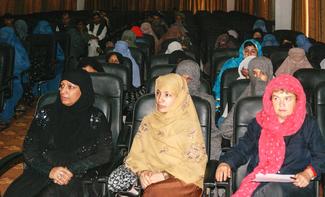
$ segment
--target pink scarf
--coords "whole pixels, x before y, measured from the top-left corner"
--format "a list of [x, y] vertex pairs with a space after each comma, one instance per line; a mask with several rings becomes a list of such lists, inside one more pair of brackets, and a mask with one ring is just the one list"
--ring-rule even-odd
[[[263, 97], [263, 108], [256, 116], [257, 121], [262, 128], [258, 144], [259, 162], [253, 171], [243, 179], [239, 188], [233, 196], [236, 197], [245, 197], [251, 196], [260, 183], [254, 182], [255, 176], [258, 173], [277, 173], [281, 167], [285, 158], [285, 148], [284, 136], [289, 136], [295, 134], [301, 127], [304, 121], [306, 113], [306, 99], [304, 91], [299, 81], [295, 78], [287, 74], [283, 74], [270, 81], [265, 90]], [[275, 90], [279, 90], [282, 89], [295, 94], [297, 99], [295, 108], [292, 114], [282, 123], [279, 122], [274, 110], [271, 99], [272, 94]]]

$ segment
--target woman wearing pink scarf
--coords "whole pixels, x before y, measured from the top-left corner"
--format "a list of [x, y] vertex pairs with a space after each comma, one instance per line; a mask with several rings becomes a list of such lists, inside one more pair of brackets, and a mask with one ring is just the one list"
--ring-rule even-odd
[[[240, 166], [249, 162], [247, 169], [249, 174], [243, 179], [238, 190], [232, 195], [236, 197], [257, 196], [313, 196], [314, 192], [313, 185], [309, 182], [315, 178], [318, 178], [325, 169], [325, 145], [316, 121], [306, 114], [306, 98], [302, 87], [298, 80], [287, 74], [283, 74], [270, 81], [265, 90], [263, 97], [263, 108], [256, 116], [248, 126], [247, 132], [231, 150], [221, 157], [219, 165], [216, 172], [216, 180], [221, 181], [231, 177], [231, 171], [236, 169]], [[253, 181], [257, 173], [286, 174], [293, 174], [293, 178], [292, 183], [261, 183]]]

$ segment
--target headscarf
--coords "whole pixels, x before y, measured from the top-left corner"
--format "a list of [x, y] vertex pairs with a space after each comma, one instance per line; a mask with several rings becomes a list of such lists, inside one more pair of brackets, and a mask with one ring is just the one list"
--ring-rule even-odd
[[325, 69], [325, 59], [323, 59], [320, 63], [320, 67], [321, 69]]
[[[259, 56], [261, 57], [256, 57], [250, 61], [248, 65], [249, 77], [250, 80], [248, 85], [241, 95], [239, 97], [236, 102], [241, 99], [246, 97], [253, 96], [262, 96], [267, 85], [272, 79], [273, 77], [273, 68], [271, 60], [263, 56]], [[220, 126], [221, 133], [223, 137], [227, 139], [231, 139], [233, 135], [233, 123], [234, 111], [235, 107], [233, 106], [227, 115], [227, 116], [224, 120], [224, 121]], [[263, 81], [258, 78], [255, 77], [253, 71], [256, 68], [262, 71], [267, 77], [267, 81]]]
[[238, 32], [232, 29], [231, 29], [227, 31], [228, 34], [236, 39], [238, 39], [239, 35], [240, 34], [236, 33]]
[[20, 78], [20, 76], [21, 72], [29, 68], [30, 64], [29, 58], [27, 53], [25, 49], [22, 45], [19, 39], [17, 38], [13, 28], [11, 27], [4, 27], [0, 29], [0, 43], [5, 43], [11, 45], [15, 50], [14, 70], [14, 76]]
[[297, 36], [296, 39], [296, 43], [297, 47], [304, 49], [305, 52], [308, 53], [309, 49], [312, 45], [308, 38], [303, 34], [301, 34]]
[[121, 38], [121, 40], [126, 42], [128, 43], [128, 47], [136, 47], [135, 40], [136, 40], [136, 36], [134, 32], [130, 30], [125, 30], [122, 35]]
[[[33, 31], [33, 34], [53, 34], [53, 31], [51, 26], [48, 21], [42, 20], [40, 21], [39, 21]], [[56, 60], [62, 62], [64, 59], [64, 53], [59, 43], [57, 44], [56, 53]]]
[[202, 136], [202, 132], [194, 104], [189, 94], [187, 84], [184, 78], [174, 73], [159, 77], [156, 81], [155, 90], [168, 91], [177, 97], [174, 102], [169, 108], [166, 113], [159, 112], [157, 109], [152, 113], [144, 118], [141, 123], [139, 129], [134, 138], [130, 152], [127, 157], [125, 163], [133, 172], [139, 172], [145, 170], [149, 170], [153, 172], [160, 172], [164, 171], [181, 180], [187, 183], [192, 183], [202, 188], [207, 159], [204, 141]]
[[281, 74], [288, 74], [293, 75], [295, 71], [296, 71], [303, 68], [313, 68], [309, 61], [308, 60], [303, 49], [299, 48], [291, 48], [288, 53], [288, 56], [281, 65], [276, 71], [275, 75], [277, 76]]
[[[237, 192], [233, 195], [234, 197], [241, 196], [250, 196], [258, 186], [260, 183], [251, 181], [255, 178], [257, 173], [277, 173], [280, 169], [284, 161], [285, 157], [286, 146], [283, 137], [295, 134], [301, 127], [304, 121], [306, 114], [306, 97], [302, 86], [297, 79], [290, 75], [285, 74], [277, 77], [270, 81], [265, 90], [263, 97], [263, 107], [261, 111], [257, 113], [256, 120], [262, 129], [258, 144], [258, 149], [259, 163], [252, 172], [244, 178]], [[271, 97], [273, 92], [282, 89], [295, 94], [296, 96], [296, 105], [292, 114], [286, 118], [284, 122], [280, 123], [272, 105]]]
[[94, 58], [90, 57], [83, 57], [85, 58], [81, 58], [81, 60], [79, 62], [79, 68], [82, 68], [88, 65], [92, 67], [98, 72], [104, 72], [102, 65]]
[[159, 42], [159, 41], [156, 34], [154, 32], [152, 28], [150, 23], [146, 22], [144, 22], [143, 24], [142, 22], [140, 29], [141, 27], [141, 31], [145, 34], [147, 34], [153, 36], [155, 44], [155, 53], [158, 52]]
[[239, 49], [239, 56], [235, 58], [232, 58], [226, 61], [223, 65], [217, 77], [216, 78], [215, 83], [213, 89], [214, 94], [215, 92], [216, 104], [216, 109], [218, 110], [220, 106], [220, 94], [221, 78], [224, 71], [231, 68], [237, 68], [239, 65], [244, 59], [244, 47], [247, 42], [250, 42], [254, 44], [256, 48], [258, 53], [257, 54], [258, 57], [263, 55], [262, 52], [262, 48], [258, 41], [257, 41], [253, 39], [247, 39], [249, 40], [245, 40], [241, 45]]
[[179, 42], [175, 41], [171, 42], [168, 46], [166, 52], [165, 50], [165, 54], [170, 54], [174, 52], [174, 51], [181, 50], [181, 51], [183, 50], [182, 46]]
[[14, 25], [15, 29], [16, 32], [18, 37], [22, 40], [25, 40], [28, 34], [28, 27], [27, 23], [23, 20], [21, 19], [17, 19], [19, 20], [15, 21]]
[[[80, 87], [81, 95], [77, 102], [71, 106], [67, 106], [62, 103], [59, 92], [56, 102], [55, 117], [52, 126], [52, 131], [54, 138], [54, 142], [61, 151], [60, 151], [63, 157], [66, 151], [68, 154], [70, 151], [80, 147], [80, 145], [87, 143], [87, 141], [91, 141], [93, 134], [89, 133], [90, 125], [89, 123], [90, 119], [90, 109], [94, 102], [94, 91], [92, 86], [92, 82], [90, 76], [86, 71], [81, 70], [71, 71], [63, 74], [61, 81], [66, 80]], [[60, 157], [59, 159], [63, 161], [69, 160], [69, 158]]]
[[257, 29], [261, 29], [265, 34], [267, 31], [266, 26], [264, 21], [260, 19], [259, 19], [257, 20], [256, 20], [253, 26], [253, 30]]
[[106, 58], [105, 62], [108, 63], [108, 59], [109, 60], [111, 56], [116, 55], [117, 58], [120, 64], [123, 64], [123, 57], [120, 53], [116, 52], [109, 52], [106, 56]]
[[266, 34], [263, 38], [262, 45], [261, 43], [262, 47], [269, 46], [279, 46], [279, 42], [277, 41], [275, 36], [272, 34]]
[[236, 45], [235, 44], [227, 33], [224, 33], [222, 34], [217, 37], [216, 42], [214, 47], [217, 48], [236, 48]]
[[248, 69], [249, 62], [254, 58], [256, 57], [254, 56], [250, 56], [246, 57], [239, 65], [238, 70], [239, 77], [236, 79], [246, 79], [246, 77], [242, 74], [241, 70], [244, 68]]
[[132, 83], [134, 87], [138, 87], [141, 85], [140, 74], [140, 68], [139, 66], [131, 54], [131, 53], [128, 47], [128, 43], [124, 41], [117, 41], [113, 50], [115, 52], [117, 52], [121, 54], [121, 55], [130, 59], [132, 63]]
[[136, 36], [137, 37], [143, 37], [143, 32], [141, 30], [139, 26], [132, 26], [131, 30]]

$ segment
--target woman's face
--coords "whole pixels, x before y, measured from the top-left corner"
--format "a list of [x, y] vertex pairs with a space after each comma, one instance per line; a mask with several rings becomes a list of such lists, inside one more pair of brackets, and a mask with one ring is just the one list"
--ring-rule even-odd
[[257, 54], [257, 50], [255, 46], [246, 46], [244, 49], [244, 56], [245, 58], [249, 56], [255, 56], [256, 58]]
[[254, 39], [258, 39], [263, 37], [262, 36], [260, 32], [254, 32], [253, 37]]
[[253, 71], [253, 73], [254, 77], [263, 81], [267, 81], [268, 80], [268, 76], [263, 72], [259, 69], [258, 68], [254, 68]]
[[295, 108], [296, 104], [296, 95], [293, 93], [280, 90], [281, 91], [276, 91], [272, 93], [272, 97], [271, 98], [274, 110], [277, 116], [280, 123], [284, 122], [286, 118], [290, 116], [293, 112]]
[[85, 65], [82, 69], [89, 73], [93, 73], [98, 71], [95, 69], [90, 65]]
[[61, 101], [63, 105], [67, 106], [71, 106], [75, 104], [79, 99], [81, 95], [81, 91], [78, 85], [76, 85], [72, 83], [67, 80], [62, 80], [60, 84], [60, 89], [59, 87]]
[[108, 63], [117, 64], [119, 64], [120, 63], [118, 59], [117, 55], [114, 54], [110, 56], [108, 60]]
[[170, 92], [168, 91], [160, 91], [159, 88], [156, 92], [155, 99], [156, 97], [157, 110], [160, 112], [168, 112], [169, 107], [173, 104], [176, 98], [176, 96]]

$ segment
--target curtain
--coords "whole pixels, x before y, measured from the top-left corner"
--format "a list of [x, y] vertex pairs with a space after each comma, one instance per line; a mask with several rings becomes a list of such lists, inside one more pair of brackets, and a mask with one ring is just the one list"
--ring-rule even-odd
[[2, 15], [7, 12], [14, 14], [27, 14], [35, 12], [42, 12], [60, 10], [76, 10], [77, 5], [77, 1], [75, 0], [47, 0], [49, 1], [41, 0], [0, 0], [1, 9], [0, 10], [0, 15]]
[[325, 42], [325, 34], [322, 32], [325, 32], [325, 2], [323, 1], [315, 0], [295, 0], [291, 2], [293, 2], [292, 9], [292, 29], [298, 31], [300, 31], [306, 34], [306, 36], [310, 37], [318, 41]]
[[251, 15], [255, 14], [254, 11], [254, 0], [235, 0], [235, 10], [238, 11], [246, 13], [253, 14]]
[[118, 10], [135, 10], [139, 11], [158, 10], [190, 10], [194, 12], [198, 10], [206, 10], [211, 11], [218, 10], [222, 10], [226, 11], [226, 4], [227, 0], [169, 0], [112, 0], [108, 1], [92, 0], [86, 0], [85, 7], [87, 9], [95, 9]]
[[275, 0], [235, 0], [235, 10], [253, 15], [264, 18], [268, 20], [274, 20], [274, 6]]

